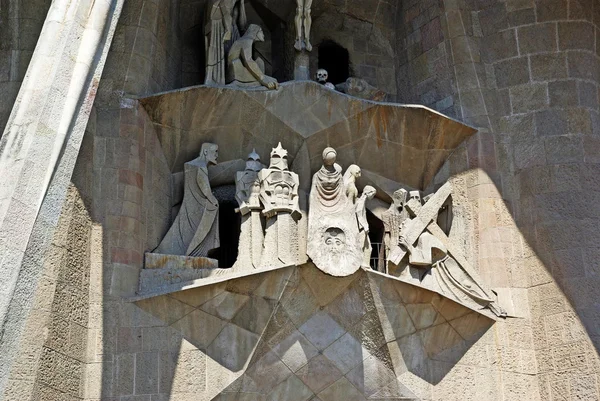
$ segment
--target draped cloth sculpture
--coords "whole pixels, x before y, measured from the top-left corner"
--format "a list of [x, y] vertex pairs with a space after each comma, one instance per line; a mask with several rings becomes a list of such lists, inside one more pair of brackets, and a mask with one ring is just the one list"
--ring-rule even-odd
[[356, 200], [356, 214], [359, 230], [359, 240], [362, 245], [363, 257], [363, 261], [362, 266], [367, 268], [370, 267], [370, 263], [372, 248], [369, 236], [369, 226], [367, 218], [367, 209], [366, 202], [374, 198], [376, 191], [374, 187], [366, 185], [361, 196]]
[[245, 171], [236, 172], [236, 199], [239, 205], [239, 209], [235, 210], [241, 214], [241, 227], [238, 251], [238, 258], [233, 268], [237, 269], [251, 267], [255, 269], [259, 268], [262, 254], [264, 234], [263, 233], [263, 225], [261, 220], [260, 183], [258, 176], [259, 172], [265, 167], [260, 161], [259, 155], [254, 151], [248, 155]]
[[254, 42], [260, 42], [264, 41], [264, 34], [261, 27], [255, 24], [251, 24], [242, 38], [238, 39], [231, 48], [227, 57], [227, 83], [244, 87], [253, 87], [262, 86], [272, 90], [278, 88], [278, 83], [276, 79], [265, 75], [264, 63], [261, 58], [253, 59], [253, 46]]
[[263, 252], [260, 266], [267, 267], [294, 265], [298, 259], [298, 233], [297, 220], [301, 218], [298, 193], [299, 183], [299, 176], [295, 173], [288, 170], [288, 152], [279, 143], [277, 148], [272, 149], [269, 169], [259, 171], [260, 189], [260, 198], [263, 208], [262, 214], [267, 218]]
[[360, 236], [355, 206], [348, 197], [342, 174], [342, 168], [336, 162], [337, 152], [332, 148], [326, 148], [323, 152], [323, 166], [313, 177], [309, 201], [309, 216], [307, 253], [317, 267], [326, 273], [335, 276], [347, 276], [357, 271], [363, 263], [363, 253], [364, 237]]
[[185, 164], [184, 171], [184, 196], [180, 210], [174, 222], [159, 246], [155, 249], [153, 253], [201, 257], [208, 256], [209, 251], [219, 247], [219, 236], [218, 217], [219, 207], [218, 202], [211, 190], [208, 174], [208, 164], [217, 164], [218, 152], [218, 145], [206, 143], [202, 145], [199, 157], [192, 161]]
[[246, 28], [246, 14], [243, 0], [210, 0], [208, 4], [207, 17], [205, 28], [206, 72], [205, 85], [225, 85], [226, 76], [225, 69], [228, 48], [239, 38]]

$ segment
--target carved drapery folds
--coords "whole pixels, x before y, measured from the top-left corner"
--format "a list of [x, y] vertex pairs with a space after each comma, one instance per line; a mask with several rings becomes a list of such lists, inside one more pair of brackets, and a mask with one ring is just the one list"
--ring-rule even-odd
[[264, 41], [264, 34], [260, 26], [253, 24], [247, 25], [246, 13], [243, 0], [211, 0], [208, 5], [207, 18], [205, 29], [206, 68], [205, 85], [220, 85], [231, 84], [235, 86], [250, 87], [258, 87], [262, 86], [268, 89], [278, 89], [278, 83], [275, 78], [265, 75], [265, 67], [262, 59], [253, 57], [253, 43]]
[[153, 253], [162, 254], [201, 257], [207, 257], [209, 251], [219, 247], [219, 236], [218, 217], [219, 207], [218, 202], [211, 190], [208, 175], [208, 164], [216, 165], [218, 156], [218, 145], [207, 143], [202, 145], [199, 157], [185, 164], [184, 173], [184, 198], [179, 212], [174, 222], [159, 246], [155, 249]]
[[[368, 202], [376, 196], [376, 188], [366, 185], [361, 193], [356, 185], [362, 171], [358, 165], [350, 165], [344, 174], [341, 166], [336, 163], [337, 153], [333, 148], [326, 148], [322, 153], [323, 165], [313, 176], [309, 198], [308, 211], [301, 209], [299, 175], [289, 170], [288, 153], [280, 143], [271, 152], [269, 166], [265, 168], [255, 150], [248, 155], [244, 171], [235, 173], [236, 198], [241, 221], [238, 258], [233, 267], [234, 272], [255, 271], [304, 264], [306, 254], [318, 268], [329, 275], [340, 277], [351, 275], [361, 268], [370, 269], [372, 247], [369, 236], [370, 230], [367, 216]], [[383, 225], [383, 243], [376, 269], [383, 273], [436, 292], [476, 310], [488, 308], [501, 317], [505, 313], [497, 306], [495, 294], [484, 287], [478, 276], [437, 223], [441, 211], [451, 203], [452, 185], [446, 182], [438, 191], [423, 198], [420, 192], [400, 188], [393, 193], [391, 206], [380, 215]], [[206, 259], [208, 251], [219, 246], [218, 217], [219, 206], [211, 190], [208, 179], [207, 164], [216, 164], [217, 145], [204, 144], [199, 157], [185, 165], [185, 185], [183, 202], [179, 214], [155, 253], [188, 257], [183, 263], [200, 266], [204, 269], [215, 269], [215, 263], [201, 263], [192, 259]], [[297, 224], [303, 216], [308, 216], [308, 224]], [[307, 238], [306, 249], [301, 249], [301, 238]]]
[[[347, 276], [354, 273], [362, 266], [368, 266], [368, 258], [365, 262], [365, 253], [370, 254], [370, 242], [367, 250], [363, 249], [368, 241], [365, 237], [369, 229], [360, 229], [359, 221], [366, 222], [366, 218], [361, 218], [366, 211], [364, 204], [355, 205], [358, 192], [355, 183], [355, 178], [361, 175], [359, 166], [352, 165], [343, 177], [342, 172], [342, 167], [336, 163], [337, 152], [332, 148], [326, 148], [323, 152], [323, 166], [313, 177], [309, 205], [308, 240], [307, 253], [317, 267], [326, 273], [335, 276]], [[357, 219], [357, 210], [360, 216]]]

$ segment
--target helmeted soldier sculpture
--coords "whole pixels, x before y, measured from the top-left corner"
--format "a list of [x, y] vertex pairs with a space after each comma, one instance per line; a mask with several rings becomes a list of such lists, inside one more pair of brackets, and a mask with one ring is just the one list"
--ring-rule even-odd
[[238, 248], [238, 257], [233, 269], [259, 268], [262, 254], [264, 237], [262, 220], [261, 215], [262, 206], [260, 200], [260, 182], [258, 176], [259, 171], [266, 167], [260, 161], [260, 157], [254, 149], [248, 156], [245, 170], [236, 173], [236, 199], [240, 207], [235, 211], [241, 213], [241, 229]]
[[210, 143], [203, 143], [199, 157], [185, 164], [184, 169], [184, 195], [182, 205], [176, 218], [160, 245], [152, 252], [160, 254], [181, 255], [199, 257], [207, 257], [209, 251], [219, 247], [219, 233], [218, 220], [219, 204], [211, 190], [208, 174], [208, 165], [217, 164], [218, 152], [218, 146]]
[[206, 75], [205, 80], [205, 85], [225, 85], [226, 77], [226, 69], [227, 51], [236, 40], [240, 38], [242, 34], [246, 29], [247, 24], [244, 0], [210, 0], [208, 4], [207, 19], [205, 26]]
[[261, 267], [268, 267], [294, 265], [298, 259], [298, 249], [297, 220], [301, 218], [298, 193], [299, 183], [299, 178], [296, 173], [289, 171], [288, 162], [288, 153], [279, 142], [277, 147], [272, 149], [269, 167], [260, 171], [258, 175], [260, 182], [260, 199], [263, 209], [262, 213], [266, 218], [266, 226], [263, 253], [261, 259]]
[[326, 273], [335, 276], [347, 276], [357, 271], [363, 263], [363, 248], [364, 240], [362, 243], [356, 216], [355, 206], [347, 195], [341, 166], [336, 163], [337, 153], [333, 148], [328, 147], [323, 152], [323, 167], [313, 176], [309, 202], [309, 209], [308, 240], [307, 253], [317, 267]]

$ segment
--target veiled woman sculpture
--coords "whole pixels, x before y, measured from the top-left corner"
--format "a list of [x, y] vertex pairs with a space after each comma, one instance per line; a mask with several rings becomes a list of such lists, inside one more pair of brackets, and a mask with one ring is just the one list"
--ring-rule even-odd
[[352, 274], [358, 270], [362, 263], [363, 256], [361, 239], [357, 222], [355, 207], [352, 201], [348, 198], [341, 167], [336, 162], [337, 152], [332, 148], [326, 148], [323, 152], [323, 166], [313, 177], [309, 203], [309, 220], [307, 253], [317, 267], [326, 273], [335, 276], [346, 276]]
[[208, 4], [207, 18], [205, 29], [206, 71], [205, 85], [226, 85], [226, 76], [227, 50], [245, 31], [247, 22], [245, 8], [243, 0], [210, 0]]

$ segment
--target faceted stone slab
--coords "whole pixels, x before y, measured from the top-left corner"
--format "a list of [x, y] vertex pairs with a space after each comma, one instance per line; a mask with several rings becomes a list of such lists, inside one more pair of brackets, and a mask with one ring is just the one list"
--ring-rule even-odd
[[146, 293], [158, 290], [167, 286], [207, 277], [211, 271], [218, 269], [218, 260], [201, 257], [195, 257], [146, 253], [145, 258], [145, 268], [140, 271], [140, 293]]
[[[353, 275], [339, 280], [344, 281], [333, 290], [326, 283], [315, 285], [323, 274], [312, 263], [298, 267], [291, 267], [236, 277], [221, 283], [198, 286], [164, 296], [137, 301], [139, 307], [164, 321], [221, 367], [239, 375], [235, 381], [219, 389], [215, 400], [290, 400], [301, 399], [342, 400], [391, 399], [418, 400], [419, 389], [409, 377], [416, 377], [424, 383], [436, 384], [468, 350], [472, 340], [486, 332], [493, 323], [492, 319], [424, 288], [404, 283], [392, 277], [361, 269]], [[174, 317], [165, 312], [175, 310]], [[449, 363], [440, 364], [440, 358]]]
[[374, 102], [360, 99], [327, 89], [316, 83], [308, 81], [283, 83], [278, 91], [243, 91], [231, 88], [194, 87], [160, 94], [140, 100], [155, 125], [154, 126], [172, 172], [182, 171], [184, 162], [194, 159], [203, 142], [213, 142], [220, 146], [220, 161], [235, 160], [246, 156], [254, 147], [261, 156], [266, 157], [279, 140], [289, 152], [291, 163], [296, 157], [306, 161], [305, 171], [294, 170], [306, 179], [322, 165], [321, 153], [324, 147], [332, 146], [338, 150], [338, 161], [343, 167], [355, 163], [374, 175], [422, 189], [428, 185], [451, 153], [465, 140], [475, 133], [474, 129], [423, 106]]

